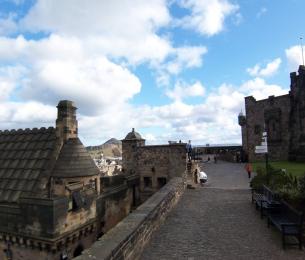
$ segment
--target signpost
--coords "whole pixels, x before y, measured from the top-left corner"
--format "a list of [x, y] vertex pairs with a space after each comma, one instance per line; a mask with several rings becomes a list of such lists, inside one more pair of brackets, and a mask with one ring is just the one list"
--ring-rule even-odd
[[255, 149], [255, 153], [258, 154], [265, 154], [266, 169], [267, 181], [269, 184], [269, 180], [268, 163], [268, 153], [267, 136], [267, 132], [263, 132], [262, 141], [260, 146], [256, 146]]

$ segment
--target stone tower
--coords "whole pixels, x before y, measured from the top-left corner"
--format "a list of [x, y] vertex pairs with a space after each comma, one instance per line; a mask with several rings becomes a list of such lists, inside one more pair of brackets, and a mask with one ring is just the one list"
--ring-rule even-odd
[[242, 111], [241, 111], [238, 116], [238, 122], [241, 127], [242, 139], [242, 147], [243, 151], [245, 154], [246, 156], [247, 152], [247, 136], [246, 121], [246, 117], [243, 113]]
[[78, 135], [78, 123], [76, 117], [76, 108], [73, 101], [63, 100], [58, 103], [57, 110], [58, 108], [58, 110], [56, 122], [56, 133], [57, 137], [59, 137], [62, 143], [66, 142], [69, 138], [76, 138]]
[[126, 174], [133, 174], [137, 172], [137, 147], [144, 146], [145, 144], [145, 139], [142, 138], [140, 134], [136, 132], [134, 128], [132, 128], [132, 131], [127, 134], [125, 138], [125, 139], [122, 140], [122, 165], [123, 169]]
[[305, 161], [305, 66], [299, 66], [298, 75], [294, 72], [290, 74], [291, 82], [291, 87], [290, 96], [291, 102], [290, 123], [289, 127], [291, 130], [290, 139], [289, 160]]

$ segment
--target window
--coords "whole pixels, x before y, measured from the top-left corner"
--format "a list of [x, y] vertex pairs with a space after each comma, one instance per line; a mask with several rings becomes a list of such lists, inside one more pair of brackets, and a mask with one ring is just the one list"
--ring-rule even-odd
[[80, 191], [79, 190], [77, 191], [72, 192], [71, 198], [70, 198], [69, 202], [69, 206], [68, 210], [71, 211], [76, 211], [82, 208], [84, 203], [83, 198]]
[[254, 131], [256, 135], [262, 134], [261, 133], [261, 129], [260, 125], [255, 125]]
[[144, 188], [152, 188], [152, 178], [150, 177], [145, 177], [143, 178], [144, 182]]
[[158, 187], [160, 188], [164, 186], [167, 182], [167, 178], [165, 177], [160, 177], [158, 178], [157, 179], [158, 183]]
[[97, 190], [96, 179], [92, 180], [90, 180], [89, 185], [89, 187], [95, 190]]

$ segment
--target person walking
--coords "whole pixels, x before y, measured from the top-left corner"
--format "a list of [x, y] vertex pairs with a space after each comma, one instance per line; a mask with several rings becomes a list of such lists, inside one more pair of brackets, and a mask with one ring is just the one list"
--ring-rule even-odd
[[188, 157], [188, 161], [191, 162], [192, 158], [192, 149], [191, 140], [189, 140], [188, 144], [186, 146], [187, 153]]
[[252, 170], [252, 166], [251, 163], [247, 163], [245, 167], [246, 170], [248, 174], [248, 178], [251, 178], [251, 174], [253, 169]]

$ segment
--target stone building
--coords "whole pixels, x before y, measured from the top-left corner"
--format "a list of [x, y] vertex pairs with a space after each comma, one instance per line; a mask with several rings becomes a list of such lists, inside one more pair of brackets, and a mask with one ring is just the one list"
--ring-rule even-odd
[[123, 158], [122, 165], [124, 173], [128, 175], [133, 174], [139, 175], [140, 179], [140, 187], [139, 189], [141, 202], [145, 200], [169, 181], [172, 177], [185, 177], [187, 168], [186, 147], [185, 143], [171, 143], [167, 145], [145, 145], [145, 139], [142, 138], [140, 134], [136, 132], [133, 127], [131, 132], [126, 135], [125, 139], [122, 140], [122, 150]]
[[80, 254], [82, 250], [90, 246], [101, 235], [106, 232], [128, 214], [137, 201], [136, 195], [139, 183], [139, 179], [136, 175], [107, 177], [100, 177], [98, 169], [78, 137], [78, 129], [76, 115], [76, 107], [72, 101], [59, 101], [56, 127], [13, 130], [0, 131], [0, 259], [28, 260], [37, 259], [69, 259]]
[[260, 145], [263, 131], [266, 130], [267, 134], [268, 148], [268, 153], [271, 160], [290, 160], [305, 161], [305, 66], [300, 66], [297, 75], [296, 71], [290, 74], [291, 81], [290, 90], [288, 94], [280, 96], [271, 96], [267, 99], [257, 100], [252, 96], [245, 97], [245, 104], [246, 114], [239, 113], [238, 120], [242, 133], [242, 144], [245, 157], [252, 161], [262, 160], [262, 155], [255, 154], [255, 146]]

